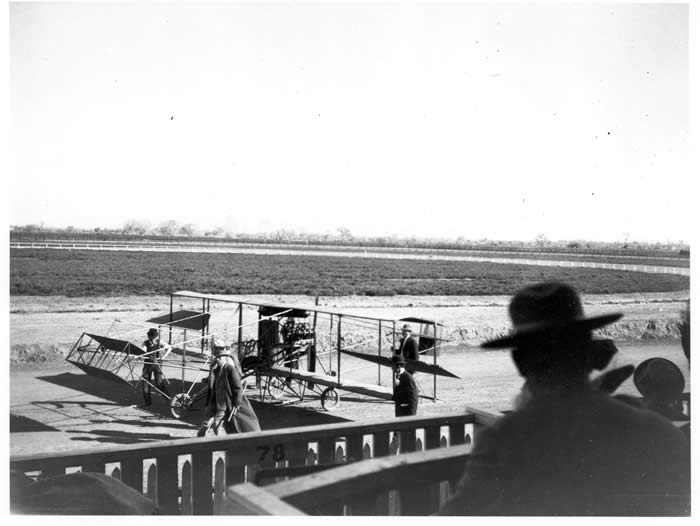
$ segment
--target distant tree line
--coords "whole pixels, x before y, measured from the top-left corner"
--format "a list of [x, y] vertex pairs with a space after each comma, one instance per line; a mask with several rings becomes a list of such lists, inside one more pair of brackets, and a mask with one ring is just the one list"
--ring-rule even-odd
[[619, 242], [606, 242], [579, 240], [550, 240], [545, 234], [539, 234], [531, 241], [476, 239], [467, 239], [462, 236], [455, 239], [418, 237], [414, 236], [355, 236], [347, 227], [339, 227], [335, 232], [315, 233], [299, 232], [292, 229], [282, 229], [261, 233], [234, 233], [223, 227], [204, 230], [192, 224], [180, 224], [172, 219], [153, 226], [143, 221], [128, 221], [120, 228], [101, 228], [83, 229], [70, 226], [63, 228], [47, 228], [42, 225], [11, 225], [10, 230], [10, 241], [105, 241], [207, 242], [254, 243], [270, 243], [290, 245], [368, 247], [468, 250], [524, 251], [533, 250], [540, 252], [573, 252], [630, 255], [669, 255], [689, 257], [690, 253], [689, 245], [682, 242], [646, 242], [630, 241], [627, 236]]

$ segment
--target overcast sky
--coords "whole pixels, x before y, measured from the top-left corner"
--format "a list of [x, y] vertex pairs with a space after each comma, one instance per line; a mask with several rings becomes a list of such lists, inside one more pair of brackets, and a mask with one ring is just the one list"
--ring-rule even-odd
[[217, 5], [128, 2], [105, 4], [22, 3], [10, 5], [11, 146], [15, 170], [9, 180], [9, 224], [43, 223], [48, 226], [119, 227], [129, 220], [147, 220], [154, 225], [169, 219], [206, 228], [224, 225], [236, 233], [288, 228], [321, 233], [343, 226], [360, 235], [406, 235], [528, 240], [542, 233], [553, 239], [690, 241], [689, 97], [688, 6], [676, 4], [526, 4], [264, 2]]

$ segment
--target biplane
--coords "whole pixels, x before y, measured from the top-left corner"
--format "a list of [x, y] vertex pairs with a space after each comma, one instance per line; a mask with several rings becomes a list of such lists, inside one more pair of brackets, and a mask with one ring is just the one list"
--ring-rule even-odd
[[[83, 332], [65, 359], [88, 374], [131, 384], [136, 390], [141, 382], [150, 382], [140, 374], [149, 356], [143, 345], [147, 328], [157, 327], [163, 347], [158, 361], [168, 386], [167, 394], [150, 383], [151, 388], [169, 401], [171, 413], [178, 419], [206, 395], [206, 382], [212, 361], [212, 351], [217, 347], [231, 348], [248, 388], [258, 389], [260, 400], [280, 404], [293, 403], [316, 395], [324, 409], [331, 410], [340, 403], [340, 391], [368, 396], [382, 400], [391, 400], [393, 392], [393, 370], [383, 376], [381, 370], [391, 366], [391, 356], [396, 352], [400, 327], [410, 323], [419, 346], [419, 360], [408, 360], [407, 368], [413, 371], [421, 389], [420, 397], [437, 401], [437, 377], [458, 378], [437, 364], [438, 355], [447, 342], [442, 336], [444, 326], [433, 320], [411, 317], [389, 319], [323, 307], [270, 303], [230, 296], [181, 291], [170, 294], [170, 311], [139, 324], [126, 324], [116, 321], [105, 335]], [[431, 390], [418, 380], [432, 377]], [[376, 379], [370, 370], [376, 368]]]

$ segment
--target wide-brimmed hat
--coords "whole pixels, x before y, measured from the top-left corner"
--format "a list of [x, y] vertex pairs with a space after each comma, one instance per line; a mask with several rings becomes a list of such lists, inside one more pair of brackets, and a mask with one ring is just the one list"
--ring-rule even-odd
[[646, 398], [662, 398], [670, 401], [676, 400], [682, 395], [685, 385], [685, 379], [679, 367], [674, 363], [667, 359], [658, 357], [647, 359], [637, 366], [633, 378], [634, 383], [640, 393]]
[[214, 347], [212, 350], [213, 355], [216, 357], [227, 356], [231, 357], [231, 353], [230, 348], [226, 347]]
[[562, 339], [594, 330], [614, 322], [622, 317], [621, 312], [591, 317], [584, 316], [581, 300], [577, 292], [567, 284], [555, 282], [545, 282], [524, 288], [515, 294], [509, 305], [509, 312], [513, 326], [511, 333], [507, 336], [484, 342], [480, 347], [487, 348], [506, 348], [517, 347], [524, 343], [540, 341], [545, 338], [553, 338]]
[[402, 354], [397, 354], [392, 356], [391, 360], [392, 364], [392, 368], [398, 365], [405, 365], [406, 361]]
[[147, 332], [147, 335], [149, 338], [158, 336], [158, 330], [154, 328], [150, 328]]
[[404, 324], [401, 330], [404, 331], [412, 332], [412, 329], [410, 325], [406, 324]]

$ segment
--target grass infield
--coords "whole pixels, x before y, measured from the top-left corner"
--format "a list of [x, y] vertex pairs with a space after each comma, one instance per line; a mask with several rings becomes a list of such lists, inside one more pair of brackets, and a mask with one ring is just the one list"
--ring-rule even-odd
[[40, 249], [11, 249], [10, 254], [10, 295], [42, 295], [83, 296], [167, 294], [176, 290], [194, 290], [205, 293], [232, 294], [293, 294], [334, 296], [357, 295], [380, 296], [405, 295], [508, 295], [523, 285], [545, 280], [558, 280], [570, 283], [583, 294], [598, 294], [681, 291], [689, 289], [689, 277], [666, 274], [649, 274], [626, 271], [580, 268], [570, 268], [470, 262], [358, 258], [327, 256], [261, 255], [206, 253], [184, 253], [44, 250]]

